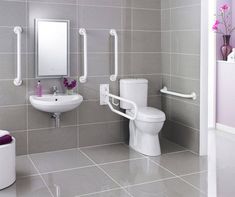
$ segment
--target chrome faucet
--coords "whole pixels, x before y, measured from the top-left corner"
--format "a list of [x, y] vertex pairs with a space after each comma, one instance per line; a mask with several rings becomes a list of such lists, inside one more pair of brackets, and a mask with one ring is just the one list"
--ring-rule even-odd
[[52, 89], [51, 87], [53, 95], [56, 96], [58, 93], [59, 92], [57, 86], [52, 86]]

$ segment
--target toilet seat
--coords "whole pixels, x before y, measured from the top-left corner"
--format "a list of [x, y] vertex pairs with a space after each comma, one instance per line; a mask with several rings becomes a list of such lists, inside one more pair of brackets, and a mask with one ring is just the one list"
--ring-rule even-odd
[[[164, 122], [166, 119], [165, 113], [158, 109], [151, 107], [140, 107], [142, 108], [138, 108], [138, 111], [136, 119], [137, 120], [148, 122]], [[133, 110], [128, 110], [125, 112], [129, 115], [133, 116]]]

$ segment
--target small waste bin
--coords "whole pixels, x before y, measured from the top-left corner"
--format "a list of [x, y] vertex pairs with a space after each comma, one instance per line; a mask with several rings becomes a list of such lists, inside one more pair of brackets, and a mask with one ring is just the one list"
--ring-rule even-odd
[[15, 147], [15, 138], [12, 137], [12, 139], [13, 139], [11, 143], [3, 145], [0, 145], [0, 190], [1, 190], [11, 185], [15, 182], [16, 178], [16, 165], [15, 158], [16, 160]]

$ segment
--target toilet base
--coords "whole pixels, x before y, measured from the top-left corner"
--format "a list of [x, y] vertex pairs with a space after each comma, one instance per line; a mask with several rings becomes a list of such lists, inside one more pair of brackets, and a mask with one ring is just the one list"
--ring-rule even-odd
[[161, 150], [160, 145], [158, 133], [157, 135], [153, 135], [145, 134], [144, 133], [137, 130], [130, 130], [130, 135], [129, 146], [136, 151], [145, 155], [150, 156], [156, 156], [161, 155]]

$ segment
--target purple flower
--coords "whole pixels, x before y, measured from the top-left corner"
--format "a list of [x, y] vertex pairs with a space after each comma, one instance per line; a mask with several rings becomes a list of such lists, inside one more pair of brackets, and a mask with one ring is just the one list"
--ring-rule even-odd
[[70, 90], [76, 87], [77, 83], [77, 81], [75, 80], [73, 80], [69, 82], [70, 81], [66, 78], [64, 78], [63, 82], [65, 87], [69, 90]]
[[224, 12], [229, 9], [229, 8], [228, 4], [225, 4], [221, 6], [220, 9], [221, 12]]
[[217, 19], [212, 27], [213, 30], [216, 31], [218, 30], [218, 26], [220, 23]]

